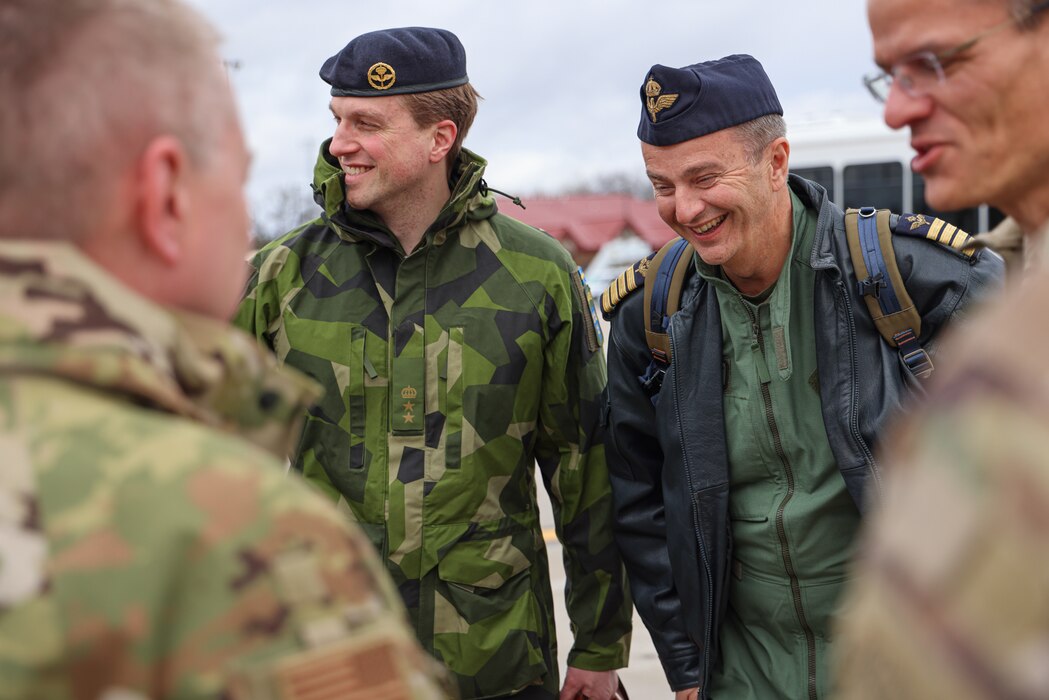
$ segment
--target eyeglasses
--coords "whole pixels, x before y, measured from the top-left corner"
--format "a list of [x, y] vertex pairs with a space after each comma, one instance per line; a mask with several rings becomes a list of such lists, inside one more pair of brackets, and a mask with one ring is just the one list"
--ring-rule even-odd
[[873, 97], [879, 102], [885, 103], [894, 84], [900, 88], [909, 96], [915, 98], [926, 96], [935, 88], [946, 83], [945, 67], [983, 39], [1008, 27], [1022, 24], [1049, 7], [1049, 0], [1044, 0], [1032, 6], [1021, 20], [1011, 18], [982, 31], [965, 41], [953, 47], [937, 53], [926, 51], [915, 53], [891, 66], [889, 70], [881, 73], [865, 76], [863, 82]]

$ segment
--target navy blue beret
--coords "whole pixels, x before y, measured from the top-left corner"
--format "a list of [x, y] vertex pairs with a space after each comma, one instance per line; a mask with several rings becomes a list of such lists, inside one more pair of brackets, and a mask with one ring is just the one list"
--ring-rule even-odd
[[320, 77], [331, 86], [331, 96], [377, 96], [426, 92], [459, 86], [468, 82], [465, 51], [460, 41], [452, 32], [442, 29], [419, 27], [407, 27], [382, 30], [362, 34], [351, 41], [338, 53], [326, 60], [320, 70]]
[[640, 91], [642, 107], [637, 135], [642, 142], [657, 146], [668, 146], [744, 123], [769, 114], [784, 114], [774, 88], [760, 63], [750, 55], [739, 54], [680, 68], [672, 68], [657, 64], [649, 70]]

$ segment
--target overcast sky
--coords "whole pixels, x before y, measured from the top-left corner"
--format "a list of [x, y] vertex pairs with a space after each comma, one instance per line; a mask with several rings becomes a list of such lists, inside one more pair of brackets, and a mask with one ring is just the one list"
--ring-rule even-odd
[[255, 161], [249, 191], [257, 213], [263, 216], [280, 188], [308, 186], [319, 143], [332, 134], [328, 87], [318, 77], [319, 66], [357, 34], [382, 28], [415, 25], [444, 27], [456, 33], [466, 47], [469, 77], [484, 99], [465, 145], [490, 161], [486, 179], [492, 187], [518, 194], [555, 191], [609, 173], [644, 174], [635, 133], [640, 112], [639, 88], [651, 64], [681, 66], [734, 53], [751, 53], [763, 63], [783, 102], [788, 123], [831, 115], [874, 117], [880, 112], [859, 81], [873, 67], [863, 0], [808, 0], [796, 4], [763, 0], [515, 0], [419, 0], [376, 2], [317, 0], [191, 0], [219, 27], [225, 38], [224, 55], [241, 66], [231, 75]]

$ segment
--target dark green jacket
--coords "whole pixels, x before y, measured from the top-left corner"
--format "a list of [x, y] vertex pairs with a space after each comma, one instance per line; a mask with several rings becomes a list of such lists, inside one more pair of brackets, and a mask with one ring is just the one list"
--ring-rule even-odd
[[558, 689], [552, 604], [545, 548], [536, 501], [535, 462], [554, 503], [556, 527], [564, 547], [568, 580], [567, 602], [576, 637], [568, 664], [590, 670], [610, 670], [626, 664], [631, 612], [622, 565], [611, 534], [611, 498], [600, 427], [600, 397], [607, 377], [588, 293], [571, 258], [554, 238], [498, 213], [481, 180], [485, 162], [465, 150], [453, 170], [452, 195], [416, 250], [406, 257], [398, 241], [375, 215], [345, 206], [342, 174], [323, 144], [313, 184], [325, 214], [264, 248], [254, 260], [255, 272], [236, 321], [272, 347], [281, 360], [309, 374], [328, 388], [325, 397], [310, 413], [293, 465], [329, 493], [367, 531], [399, 586], [422, 643], [457, 675], [464, 698], [505, 694], [534, 682]]

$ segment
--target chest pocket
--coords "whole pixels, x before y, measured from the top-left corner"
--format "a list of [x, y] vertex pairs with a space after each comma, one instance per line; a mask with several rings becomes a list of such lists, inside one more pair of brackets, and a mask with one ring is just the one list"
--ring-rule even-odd
[[366, 386], [379, 380], [378, 375], [366, 355], [366, 329], [358, 324], [310, 322], [301, 321], [297, 324], [288, 326], [288, 336], [292, 348], [285, 360], [287, 364], [309, 375], [324, 387], [324, 394], [315, 406], [309, 411], [295, 459], [295, 466], [308, 477], [322, 473], [350, 502], [363, 502], [368, 458], [365, 440], [366, 416]]

